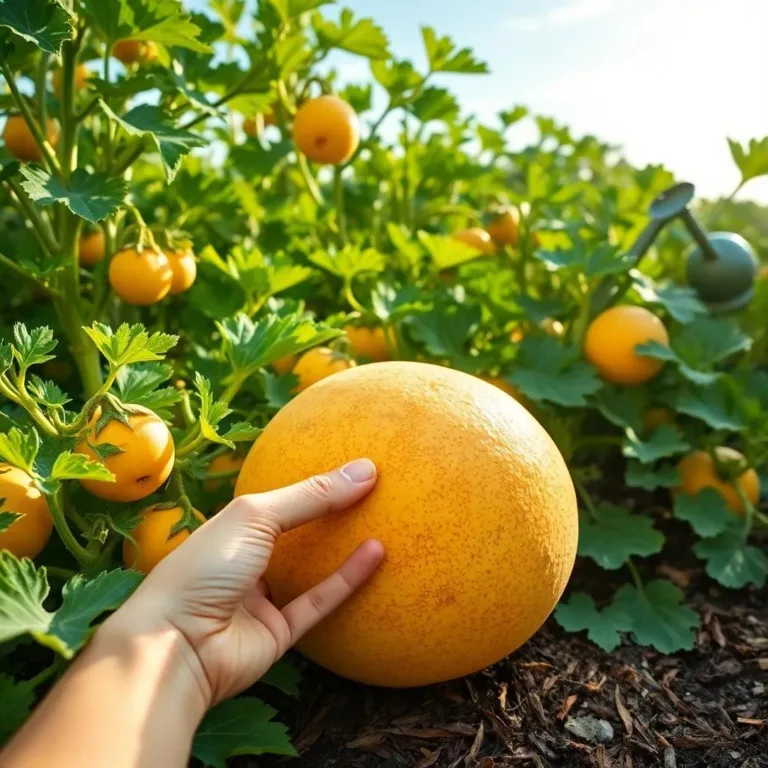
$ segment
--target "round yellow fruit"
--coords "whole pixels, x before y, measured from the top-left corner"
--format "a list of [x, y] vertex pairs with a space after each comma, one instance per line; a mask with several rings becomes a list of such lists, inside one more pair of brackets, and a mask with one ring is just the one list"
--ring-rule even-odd
[[[88, 81], [91, 76], [91, 72], [87, 66], [83, 64], [78, 64], [75, 70], [74, 87], [76, 96], [87, 87]], [[62, 99], [62, 70], [59, 68], [54, 71], [53, 78], [53, 90], [58, 99]]]
[[269, 491], [334, 468], [362, 456], [375, 461], [379, 478], [372, 492], [353, 509], [312, 522], [279, 537], [266, 577], [274, 600], [282, 606], [332, 573], [361, 541], [375, 536], [384, 544], [387, 559], [368, 585], [299, 643], [300, 650], [312, 660], [341, 675], [365, 683], [391, 687], [421, 686], [473, 673], [505, 657], [533, 635], [554, 608], [567, 583], [576, 553], [578, 530], [576, 495], [565, 462], [551, 438], [531, 415], [510, 396], [479, 378], [443, 367], [411, 362], [387, 362], [358, 367], [328, 378], [296, 397], [274, 417], [252, 448], [239, 475], [236, 495]]
[[[151, 410], [132, 406], [136, 411], [127, 417], [127, 424], [115, 419], [110, 420], [100, 431], [96, 432], [101, 412], [98, 408], [90, 421], [87, 438], [78, 443], [74, 451], [103, 464], [115, 475], [115, 482], [95, 480], [81, 480], [83, 487], [97, 497], [111, 501], [130, 502], [144, 498], [155, 491], [167, 480], [174, 465], [175, 449], [172, 436], [164, 421]], [[110, 444], [117, 447], [120, 451], [101, 460], [91, 446], [98, 446], [104, 444]]]
[[[159, 562], [173, 551], [191, 535], [191, 530], [185, 529], [171, 536], [171, 530], [183, 518], [183, 509], [177, 506], [164, 509], [155, 505], [141, 511], [142, 522], [130, 532], [139, 549], [127, 538], [123, 541], [123, 559], [125, 566], [146, 574], [150, 572]], [[202, 524], [206, 519], [198, 510], [193, 510], [194, 517]]]
[[[729, 482], [719, 474], [713, 457], [707, 451], [696, 451], [686, 456], [678, 463], [677, 468], [682, 480], [681, 485], [672, 490], [676, 493], [682, 492], [693, 496], [705, 488], [714, 488], [723, 496], [729, 509], [740, 516], [745, 513], [745, 505], [735, 486], [739, 487], [751, 504], [756, 504], [760, 495], [760, 482], [756, 471], [751, 468], [747, 469], [735, 479], [734, 483]], [[739, 452], [729, 447], [722, 446], [715, 449], [718, 462], [743, 462], [745, 457]]]
[[356, 362], [338, 352], [327, 347], [315, 347], [302, 355], [294, 367], [293, 372], [299, 379], [296, 391], [301, 392], [317, 382], [325, 378], [344, 370], [356, 366]]
[[487, 228], [488, 233], [495, 243], [501, 246], [510, 246], [514, 247], [518, 244], [520, 215], [517, 208], [509, 207], [498, 213]]
[[8, 550], [18, 558], [34, 558], [41, 552], [51, 537], [53, 522], [46, 499], [35, 486], [31, 477], [21, 469], [5, 464], [0, 464], [0, 500], [4, 500], [0, 506], [0, 512], [11, 512], [21, 515], [5, 530], [0, 533], [0, 551]]
[[669, 345], [669, 336], [661, 320], [646, 309], [638, 306], [617, 306], [603, 312], [594, 319], [588, 327], [584, 342], [584, 351], [586, 359], [596, 367], [601, 377], [613, 383], [625, 385], [636, 385], [648, 381], [658, 374], [663, 366], [663, 361], [636, 354], [635, 346], [652, 341], [656, 341], [664, 345]]
[[317, 163], [337, 165], [344, 163], [351, 158], [359, 145], [360, 131], [357, 115], [349, 104], [334, 95], [325, 95], [306, 102], [300, 107], [294, 119], [293, 128], [293, 137], [298, 149], [311, 160]]
[[496, 249], [493, 241], [488, 233], [484, 230], [478, 227], [455, 231], [452, 236], [455, 240], [459, 241], [479, 251], [485, 255], [490, 255], [494, 254]]
[[[356, 357], [365, 358], [372, 362], [382, 362], [391, 358], [386, 336], [383, 328], [379, 327], [374, 328], [348, 325], [344, 330]], [[390, 330], [389, 337], [394, 346], [393, 332]]]
[[292, 371], [297, 361], [298, 357], [295, 355], [287, 355], [274, 361], [272, 364], [273, 369], [280, 375], [286, 375]]
[[197, 267], [194, 255], [191, 250], [178, 250], [174, 251], [166, 251], [165, 254], [169, 262], [172, 273], [172, 278], [171, 287], [169, 293], [172, 295], [177, 295], [186, 291], [194, 284], [197, 273]]
[[[7, 119], [3, 135], [5, 146], [9, 154], [23, 162], [40, 163], [42, 159], [42, 153], [36, 141], [23, 116], [19, 115], [11, 115]], [[60, 128], [58, 122], [52, 118], [48, 118], [45, 131], [45, 139], [51, 147], [56, 147], [60, 134]]]
[[[244, 457], [229, 452], [215, 457], [209, 464], [207, 470], [208, 474], [219, 474], [239, 471], [244, 463]], [[234, 487], [236, 482], [236, 475], [229, 479], [210, 479], [205, 481], [204, 486], [206, 491], [213, 492], [227, 483]]]
[[125, 302], [137, 306], [148, 306], [158, 302], [168, 295], [173, 284], [174, 274], [169, 260], [165, 253], [149, 248], [139, 251], [135, 248], [126, 248], [114, 255], [109, 266], [109, 282], [116, 295]]
[[105, 237], [103, 231], [99, 230], [95, 232], [80, 236], [78, 251], [79, 263], [85, 267], [91, 268], [104, 259], [105, 251]]

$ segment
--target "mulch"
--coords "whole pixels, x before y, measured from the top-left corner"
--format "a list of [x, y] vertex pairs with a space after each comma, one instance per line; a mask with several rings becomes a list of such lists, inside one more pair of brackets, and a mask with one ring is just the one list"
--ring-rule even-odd
[[[596, 766], [600, 768], [768, 768], [768, 603], [765, 590], [727, 591], [696, 575], [688, 590], [688, 601], [702, 617], [694, 651], [665, 655], [627, 643], [608, 655], [580, 635], [565, 634], [552, 619], [522, 648], [492, 668], [462, 680], [415, 690], [381, 690], [350, 683], [307, 663], [303, 665], [304, 678], [300, 700], [276, 700], [280, 720], [290, 726], [302, 768], [431, 768], [500, 768], [504, 766]], [[240, 766], [285, 766], [285, 758], [243, 758]], [[657, 565], [662, 574], [674, 580], [691, 581], [691, 573]]]

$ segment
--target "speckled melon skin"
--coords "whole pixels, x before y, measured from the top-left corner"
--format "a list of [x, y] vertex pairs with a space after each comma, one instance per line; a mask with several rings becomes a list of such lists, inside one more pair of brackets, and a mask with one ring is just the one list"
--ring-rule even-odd
[[387, 550], [385, 563], [365, 588], [305, 638], [298, 648], [309, 658], [332, 671], [356, 681], [387, 687], [419, 686], [463, 676], [500, 660], [529, 639], [552, 611], [564, 589], [574, 564], [578, 535], [577, 506], [574, 488], [562, 455], [537, 421], [509, 395], [476, 377], [438, 366], [407, 362], [386, 362], [353, 368], [316, 383], [281, 410], [262, 433], [245, 461], [235, 492], [239, 495], [271, 490], [332, 469], [358, 457], [370, 457], [378, 466], [379, 480], [371, 494], [352, 510], [322, 519], [280, 537], [266, 579], [280, 607], [329, 575], [361, 541], [375, 536]]

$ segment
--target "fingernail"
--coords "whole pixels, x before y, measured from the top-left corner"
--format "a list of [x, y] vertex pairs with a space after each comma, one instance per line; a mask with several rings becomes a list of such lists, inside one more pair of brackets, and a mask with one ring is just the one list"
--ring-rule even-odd
[[368, 459], [358, 459], [343, 466], [340, 470], [341, 474], [350, 482], [358, 484], [367, 482], [373, 479], [376, 473], [376, 468], [373, 462]]

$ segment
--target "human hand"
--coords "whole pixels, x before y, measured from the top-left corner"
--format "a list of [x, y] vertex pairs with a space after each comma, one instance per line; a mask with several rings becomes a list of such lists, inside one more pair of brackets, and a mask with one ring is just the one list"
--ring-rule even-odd
[[184, 667], [193, 677], [208, 707], [251, 686], [299, 639], [361, 587], [381, 564], [385, 551], [377, 540], [363, 541], [333, 575], [280, 610], [270, 601], [263, 578], [275, 543], [280, 534], [323, 515], [344, 510], [364, 497], [376, 483], [376, 469], [372, 462], [363, 458], [342, 468], [272, 492], [239, 497], [190, 536], [149, 574], [134, 595], [104, 624], [98, 634], [104, 637], [177, 632]]

